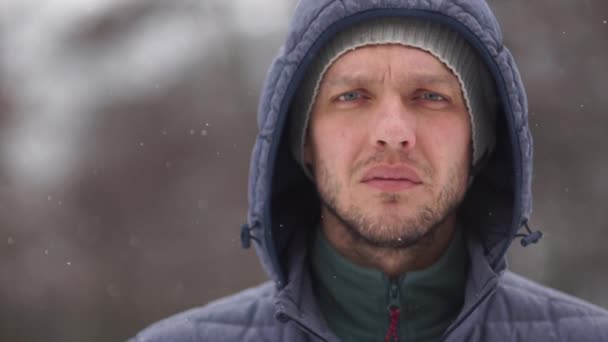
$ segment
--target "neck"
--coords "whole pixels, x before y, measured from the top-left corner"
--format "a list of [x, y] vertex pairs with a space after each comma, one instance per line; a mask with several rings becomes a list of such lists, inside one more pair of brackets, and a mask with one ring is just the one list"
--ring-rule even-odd
[[425, 269], [436, 262], [447, 248], [454, 234], [456, 223], [456, 214], [452, 213], [434, 227], [428, 227], [428, 233], [413, 245], [403, 248], [389, 248], [376, 246], [356, 236], [334, 215], [327, 209], [323, 207], [321, 226], [323, 233], [331, 245], [343, 256], [355, 264], [364, 267], [378, 269], [390, 277], [397, 277], [407, 272]]

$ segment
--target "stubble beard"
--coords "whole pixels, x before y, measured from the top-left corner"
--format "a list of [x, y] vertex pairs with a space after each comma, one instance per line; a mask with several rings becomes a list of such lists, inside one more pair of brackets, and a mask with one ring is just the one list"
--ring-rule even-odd
[[[383, 205], [395, 207], [389, 212], [382, 210], [375, 214], [370, 212], [369, 208], [378, 204], [367, 206], [350, 198], [350, 204], [341, 203], [340, 198], [342, 187], [325, 165], [319, 165], [316, 176], [318, 190], [322, 204], [339, 222], [354, 241], [365, 244], [370, 247], [382, 249], [404, 250], [417, 246], [432, 244], [437, 234], [445, 220], [456, 212], [464, 197], [467, 175], [462, 175], [463, 165], [453, 165], [448, 172], [448, 180], [439, 191], [436, 198], [431, 198], [426, 202], [404, 208], [403, 203], [412, 202], [412, 198], [407, 194], [385, 192], [381, 193], [373, 201], [378, 201]], [[421, 189], [432, 193], [432, 188]], [[401, 212], [393, 212], [397, 208], [401, 208]], [[430, 187], [424, 183], [417, 186]]]

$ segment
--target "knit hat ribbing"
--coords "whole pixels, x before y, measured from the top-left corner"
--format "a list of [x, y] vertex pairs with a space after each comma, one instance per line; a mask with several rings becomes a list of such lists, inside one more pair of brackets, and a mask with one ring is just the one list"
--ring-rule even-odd
[[495, 101], [497, 97], [492, 77], [474, 49], [456, 32], [440, 24], [421, 19], [381, 18], [361, 23], [339, 33], [321, 49], [308, 71], [291, 108], [289, 123], [289, 140], [294, 158], [303, 168], [308, 177], [313, 179], [303, 160], [303, 148], [306, 140], [309, 117], [318, 93], [320, 84], [329, 67], [341, 56], [357, 48], [370, 45], [395, 44], [418, 48], [431, 54], [445, 64], [459, 80], [465, 102], [470, 116], [473, 147], [472, 166], [476, 166], [483, 156], [492, 152], [495, 144], [495, 124], [497, 108]]

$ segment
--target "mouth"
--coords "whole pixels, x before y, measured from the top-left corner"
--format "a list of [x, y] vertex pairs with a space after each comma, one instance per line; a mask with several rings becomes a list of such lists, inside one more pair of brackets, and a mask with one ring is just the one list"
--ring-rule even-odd
[[366, 172], [360, 182], [364, 184], [376, 189], [387, 192], [395, 192], [407, 190], [423, 183], [422, 181], [416, 172], [410, 168], [405, 166], [390, 166], [379, 166], [373, 167]]

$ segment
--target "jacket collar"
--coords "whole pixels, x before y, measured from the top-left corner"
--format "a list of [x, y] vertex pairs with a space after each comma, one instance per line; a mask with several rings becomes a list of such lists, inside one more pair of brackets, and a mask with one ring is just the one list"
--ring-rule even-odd
[[285, 323], [290, 320], [294, 322], [304, 331], [319, 338], [323, 341], [339, 341], [336, 335], [332, 332], [322, 314], [313, 289], [310, 269], [308, 259], [308, 248], [313, 234], [308, 233], [295, 236], [292, 242], [288, 260], [289, 280], [286, 285], [277, 294], [275, 298], [275, 306], [276, 310], [275, 317], [280, 321]]
[[[302, 233], [295, 236], [291, 242], [291, 246], [288, 263], [289, 279], [286, 285], [279, 290], [275, 298], [276, 318], [282, 322], [292, 321], [296, 324], [305, 332], [317, 337], [323, 341], [340, 341], [330, 329], [321, 311], [312, 286], [312, 281], [308, 258], [309, 248], [313, 234], [307, 233]], [[480, 240], [475, 234], [465, 230], [466, 243], [469, 256], [469, 265], [465, 289], [463, 308], [455, 320], [444, 333], [444, 337], [448, 335], [473, 313], [477, 307], [487, 299], [495, 290], [499, 274], [493, 270], [487, 259], [487, 255]], [[500, 272], [504, 271], [506, 265], [503, 261]]]
[[495, 290], [497, 283], [499, 274], [503, 272], [506, 268], [506, 264], [503, 256], [503, 262], [501, 262], [497, 268], [498, 272], [495, 272], [488, 259], [488, 255], [485, 251], [479, 236], [469, 231], [466, 238], [467, 242], [467, 250], [469, 254], [469, 269], [466, 282], [464, 304], [460, 312], [454, 322], [449, 326], [444, 334], [444, 337], [448, 335], [454, 330], [476, 310]]

